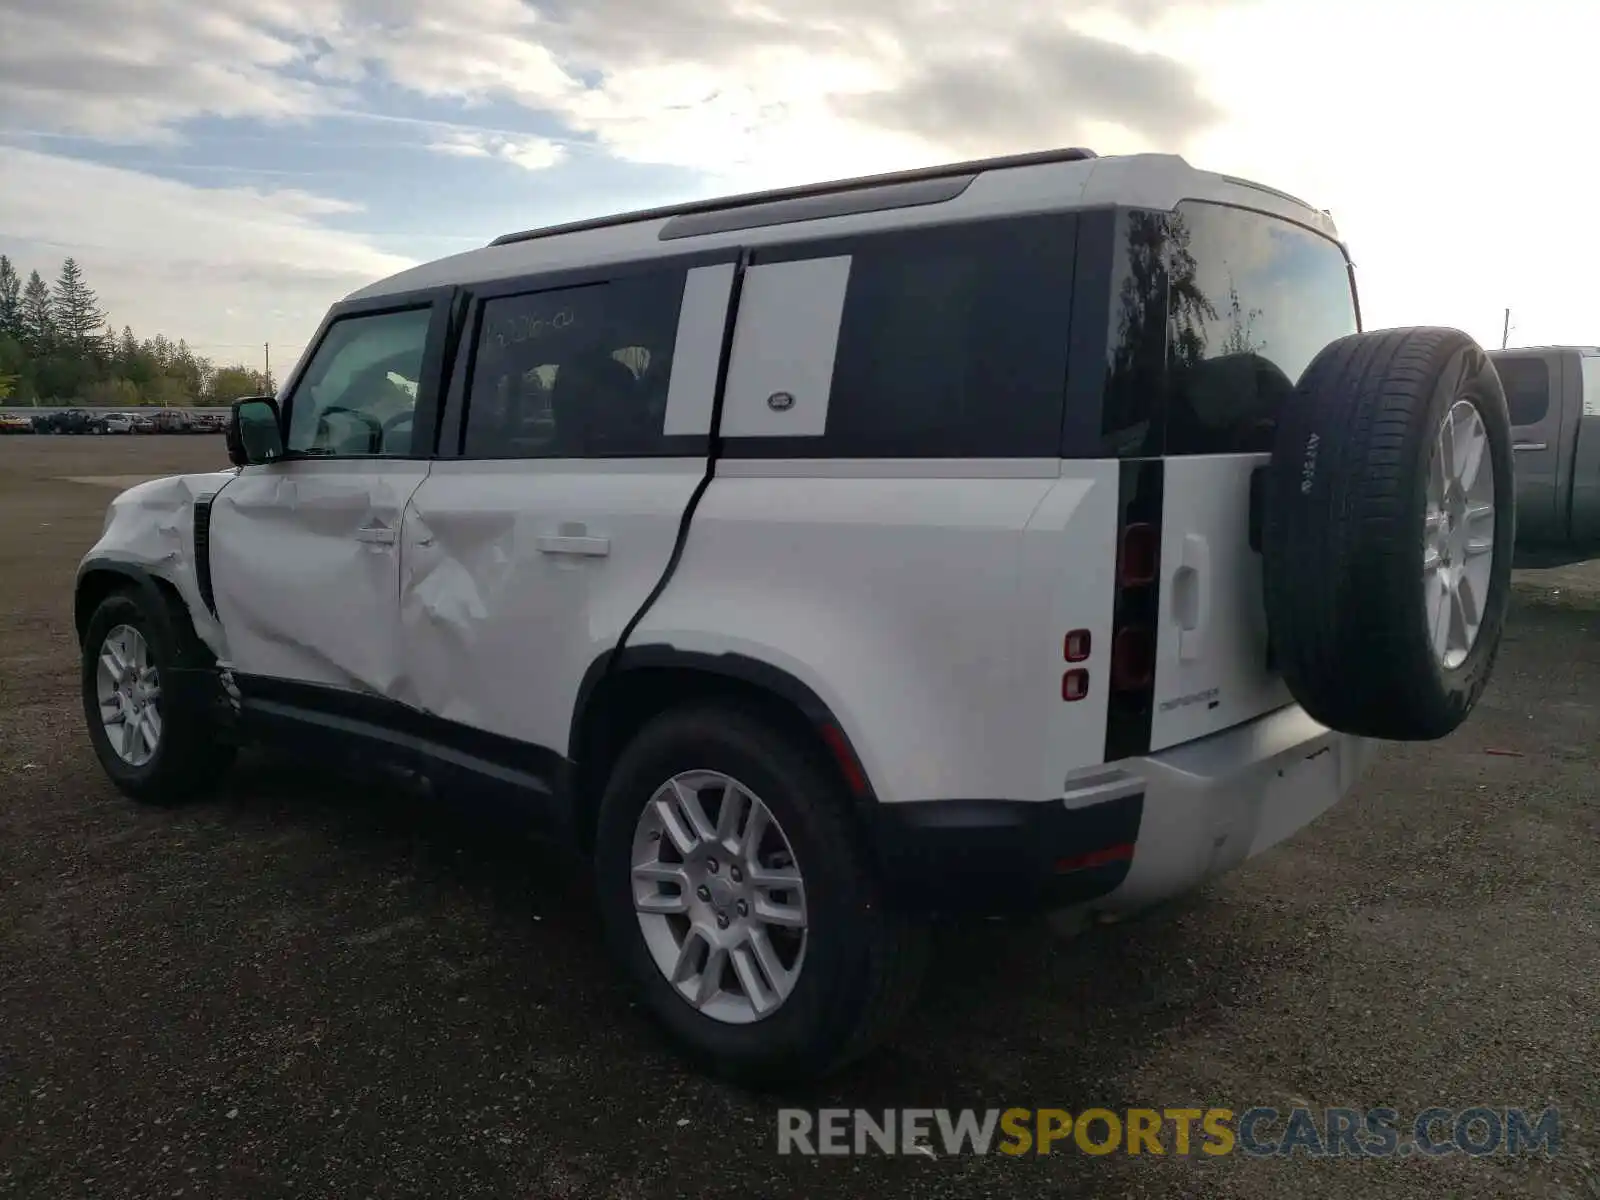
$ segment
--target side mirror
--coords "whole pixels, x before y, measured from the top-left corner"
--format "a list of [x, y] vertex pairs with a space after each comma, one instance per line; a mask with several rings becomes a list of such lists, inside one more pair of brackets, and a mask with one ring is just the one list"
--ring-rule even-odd
[[253, 396], [236, 399], [231, 406], [226, 434], [226, 443], [230, 462], [237, 466], [254, 465], [273, 462], [282, 457], [284, 450], [280, 411], [274, 396]]

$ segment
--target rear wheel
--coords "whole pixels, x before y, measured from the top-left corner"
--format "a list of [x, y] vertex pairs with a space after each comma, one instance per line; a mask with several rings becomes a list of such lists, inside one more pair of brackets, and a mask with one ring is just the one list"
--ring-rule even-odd
[[719, 1074], [754, 1083], [774, 1083], [824, 1075], [870, 1050], [913, 1000], [926, 957], [927, 931], [920, 924], [883, 910], [840, 785], [816, 751], [775, 728], [732, 709], [709, 707], [664, 714], [642, 731], [618, 761], [602, 802], [596, 845], [597, 880], [608, 936], [627, 973], [674, 1040], [702, 1065]]
[[185, 693], [178, 671], [195, 656], [195, 648], [183, 643], [194, 637], [171, 613], [156, 609], [139, 591], [116, 591], [101, 603], [89, 620], [83, 640], [81, 677], [83, 706], [91, 741], [104, 770], [121, 792], [143, 802], [162, 804], [185, 800], [214, 784], [231, 763], [235, 750], [221, 738], [202, 701]]

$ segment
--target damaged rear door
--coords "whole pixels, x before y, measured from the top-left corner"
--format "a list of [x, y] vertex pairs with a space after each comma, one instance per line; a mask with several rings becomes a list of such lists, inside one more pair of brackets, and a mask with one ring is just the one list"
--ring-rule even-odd
[[407, 511], [402, 538], [401, 617], [408, 671], [403, 698], [476, 754], [495, 745], [501, 758], [530, 764], [530, 774], [549, 773], [566, 752], [575, 704], [586, 673], [599, 656], [613, 648], [667, 574], [693, 498], [706, 479], [713, 408], [738, 255], [731, 250], [500, 281], [471, 289], [436, 462]]
[[435, 436], [439, 387], [452, 289], [338, 306], [325, 322], [312, 352], [282, 395], [286, 453], [281, 461], [244, 468], [214, 501], [210, 531], [210, 566], [217, 613], [225, 631], [231, 663], [247, 695], [326, 708], [330, 690], [395, 700], [402, 663], [398, 612], [400, 532], [404, 509], [427, 474]]

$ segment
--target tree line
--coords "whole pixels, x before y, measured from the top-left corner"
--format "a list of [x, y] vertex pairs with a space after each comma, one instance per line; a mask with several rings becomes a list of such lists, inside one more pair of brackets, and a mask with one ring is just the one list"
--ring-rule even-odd
[[127, 324], [116, 334], [75, 258], [65, 258], [52, 286], [33, 269], [24, 282], [9, 258], [0, 254], [0, 404], [78, 404], [113, 407], [223, 405], [242, 395], [271, 393], [275, 388], [268, 374], [242, 364], [220, 366], [192, 351], [184, 339], [174, 343], [162, 334], [139, 341]]

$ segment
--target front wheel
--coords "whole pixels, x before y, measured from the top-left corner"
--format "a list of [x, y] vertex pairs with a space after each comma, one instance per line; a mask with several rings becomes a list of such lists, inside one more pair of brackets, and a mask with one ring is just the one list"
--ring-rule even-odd
[[104, 770], [121, 792], [139, 801], [158, 804], [174, 803], [193, 796], [216, 782], [231, 762], [234, 749], [222, 740], [202, 702], [185, 694], [177, 676], [180, 654], [194, 651], [179, 641], [194, 636], [185, 628], [175, 629], [176, 619], [166, 611], [151, 611], [151, 604], [132, 591], [120, 591], [106, 598], [93, 613], [84, 634], [81, 678], [83, 707], [91, 741]]
[[870, 1050], [912, 1003], [926, 958], [927, 931], [921, 924], [884, 910], [842, 788], [819, 753], [800, 739], [732, 708], [706, 707], [667, 713], [644, 728], [618, 761], [602, 801], [596, 844], [597, 879], [608, 938], [649, 1007], [681, 1047], [712, 1072], [751, 1083], [789, 1082], [828, 1074]]

